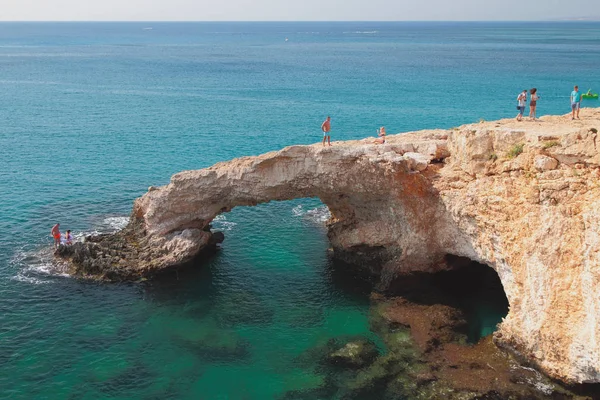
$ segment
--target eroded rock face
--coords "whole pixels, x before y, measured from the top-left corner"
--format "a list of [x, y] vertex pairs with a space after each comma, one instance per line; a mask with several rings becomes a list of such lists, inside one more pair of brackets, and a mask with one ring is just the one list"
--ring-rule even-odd
[[[332, 217], [328, 224], [331, 244], [340, 257], [352, 262], [363, 262], [377, 273], [383, 268], [383, 276], [390, 280], [400, 267], [434, 270], [440, 267], [442, 258], [450, 249], [458, 246], [459, 232], [454, 228], [449, 215], [426, 174], [420, 172], [427, 169], [429, 160], [446, 152], [446, 142], [435, 138], [442, 135], [436, 134], [427, 147], [428, 154], [413, 153], [415, 145], [376, 145], [357, 142], [339, 144], [331, 148], [318, 146], [295, 146], [261, 156], [241, 158], [198, 171], [186, 171], [173, 176], [169, 185], [149, 192], [134, 203], [134, 218], [144, 221], [148, 236], [164, 249], [165, 257], [180, 257], [184, 259], [197, 252], [196, 241], [182, 242], [180, 233], [186, 230], [202, 232], [217, 215], [238, 206], [245, 206], [277, 200], [311, 197], [318, 197], [329, 207]], [[448, 247], [439, 247], [442, 242]]]
[[[511, 309], [494, 337], [497, 343], [517, 351], [553, 377], [570, 382], [600, 382], [600, 184], [597, 177], [600, 160], [594, 131], [600, 124], [600, 110], [583, 109], [581, 121], [572, 121], [567, 117], [543, 117], [540, 121], [520, 123], [510, 120], [468, 125], [448, 131], [436, 130], [389, 136], [386, 145], [373, 145], [371, 140], [335, 143], [333, 147], [293, 146], [276, 152], [224, 162], [202, 170], [177, 173], [166, 187], [154, 187], [135, 202], [128, 234], [116, 233], [118, 245], [109, 245], [113, 260], [126, 253], [122, 266], [110, 264], [111, 278], [125, 270], [123, 277], [145, 276], [189, 260], [215, 241], [208, 227], [214, 217], [235, 207], [303, 197], [319, 197], [330, 209], [332, 217], [328, 223], [329, 237], [337, 257], [364, 266], [379, 275], [383, 287], [400, 275], [414, 271], [433, 272], [448, 268], [443, 258], [448, 254], [465, 257], [493, 267], [502, 281]], [[97, 258], [96, 253], [82, 249], [83, 260], [73, 259], [74, 265], [89, 263], [85, 257]], [[125, 252], [117, 247], [133, 248], [136, 253]]]
[[[517, 350], [551, 376], [572, 382], [600, 382], [600, 257], [599, 224], [600, 188], [598, 180], [598, 153], [594, 145], [595, 135], [588, 130], [600, 124], [600, 112], [586, 109], [582, 122], [571, 123], [562, 117], [545, 117], [540, 122], [519, 124], [502, 123], [499, 128], [485, 132], [494, 142], [500, 140], [511, 125], [521, 125], [526, 134], [513, 141], [513, 135], [507, 135], [502, 150], [495, 146], [486, 149], [499, 155], [498, 160], [486, 162], [479, 171], [470, 170], [471, 176], [463, 172], [470, 167], [468, 143], [452, 138], [464, 136], [463, 129], [453, 132], [449, 142], [451, 157], [434, 184], [462, 234], [466, 236], [478, 255], [472, 259], [492, 266], [501, 278], [511, 309], [495, 335], [496, 342]], [[561, 161], [553, 168], [538, 168], [539, 155]], [[522, 153], [511, 159], [507, 155], [519, 145], [524, 145]], [[574, 137], [580, 137], [581, 143], [575, 141]]]

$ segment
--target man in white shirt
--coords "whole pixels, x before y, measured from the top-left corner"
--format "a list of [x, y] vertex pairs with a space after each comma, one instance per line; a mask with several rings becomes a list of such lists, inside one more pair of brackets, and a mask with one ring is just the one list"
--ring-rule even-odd
[[523, 116], [527, 100], [527, 90], [522, 90], [524, 91], [520, 93], [517, 98], [518, 104], [517, 108], [519, 111], [519, 113], [516, 118], [517, 121], [521, 121]]

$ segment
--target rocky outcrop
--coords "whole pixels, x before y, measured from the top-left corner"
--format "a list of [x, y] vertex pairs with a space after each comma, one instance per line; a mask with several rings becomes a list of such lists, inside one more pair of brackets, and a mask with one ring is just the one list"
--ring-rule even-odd
[[[510, 354], [502, 351], [494, 344], [489, 336], [469, 346], [465, 333], [465, 315], [457, 308], [438, 303], [428, 304], [415, 303], [402, 297], [387, 298], [374, 293], [371, 298], [373, 306], [371, 320], [371, 327], [385, 343], [389, 353], [378, 358], [366, 369], [361, 372], [362, 377], [379, 378], [386, 382], [387, 392], [396, 395], [384, 398], [430, 399], [558, 399], [591, 400], [585, 391], [580, 390], [582, 397], [570, 392], [533, 369], [522, 365]], [[423, 291], [425, 297], [438, 297], [427, 284], [415, 282], [415, 288]]]
[[361, 368], [373, 362], [378, 355], [378, 351], [375, 344], [367, 340], [357, 340], [346, 343], [342, 348], [330, 353], [327, 357], [327, 361], [335, 365], [352, 368]]
[[[386, 145], [374, 145], [371, 140], [335, 143], [333, 147], [294, 146], [260, 156], [240, 158], [197, 171], [176, 173], [166, 187], [153, 187], [135, 202], [129, 228], [100, 243], [86, 242], [78, 257], [70, 256], [77, 274], [101, 275], [113, 279], [146, 276], [192, 259], [203, 249], [216, 243], [209, 226], [214, 217], [235, 207], [303, 197], [319, 197], [328, 207], [332, 216], [328, 223], [329, 239], [337, 257], [362, 266], [379, 276], [383, 288], [398, 276], [415, 271], [432, 272], [450, 268], [445, 261], [447, 255], [466, 257], [494, 268], [502, 281], [511, 308], [495, 336], [496, 343], [514, 350], [553, 377], [570, 382], [600, 382], [600, 185], [598, 181], [600, 154], [596, 149], [597, 128], [600, 124], [600, 110], [583, 109], [581, 121], [571, 121], [567, 116], [544, 117], [536, 122], [506, 120], [467, 125], [455, 129], [427, 131], [389, 136]], [[103, 243], [109, 243], [110, 262], [95, 263]], [[110, 274], [102, 272], [108, 263]]]

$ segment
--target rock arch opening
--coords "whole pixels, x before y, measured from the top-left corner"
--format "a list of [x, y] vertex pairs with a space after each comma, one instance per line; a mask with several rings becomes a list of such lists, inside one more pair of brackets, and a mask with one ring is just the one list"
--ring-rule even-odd
[[475, 343], [495, 332], [499, 323], [507, 316], [509, 309], [509, 303], [501, 281], [495, 270], [487, 265], [476, 262], [464, 257], [460, 257], [449, 254], [444, 258], [449, 270], [430, 273], [416, 273], [396, 278], [387, 291], [388, 295], [401, 296], [410, 302], [422, 305], [443, 305], [457, 310], [464, 321], [454, 324], [456, 330], [460, 333], [466, 335], [468, 343]]

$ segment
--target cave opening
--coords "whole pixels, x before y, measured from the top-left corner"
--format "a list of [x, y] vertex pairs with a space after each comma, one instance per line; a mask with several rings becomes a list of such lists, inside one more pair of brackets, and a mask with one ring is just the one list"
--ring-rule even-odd
[[398, 278], [393, 282], [388, 291], [387, 295], [401, 296], [413, 303], [428, 305], [441, 304], [458, 309], [464, 316], [467, 323], [460, 327], [461, 333], [466, 334], [468, 343], [477, 343], [483, 338], [490, 335], [496, 330], [498, 325], [508, 313], [509, 303], [498, 275], [495, 270], [487, 265], [476, 262], [466, 258], [452, 255], [446, 255], [445, 262], [451, 269], [434, 273], [415, 273]]

